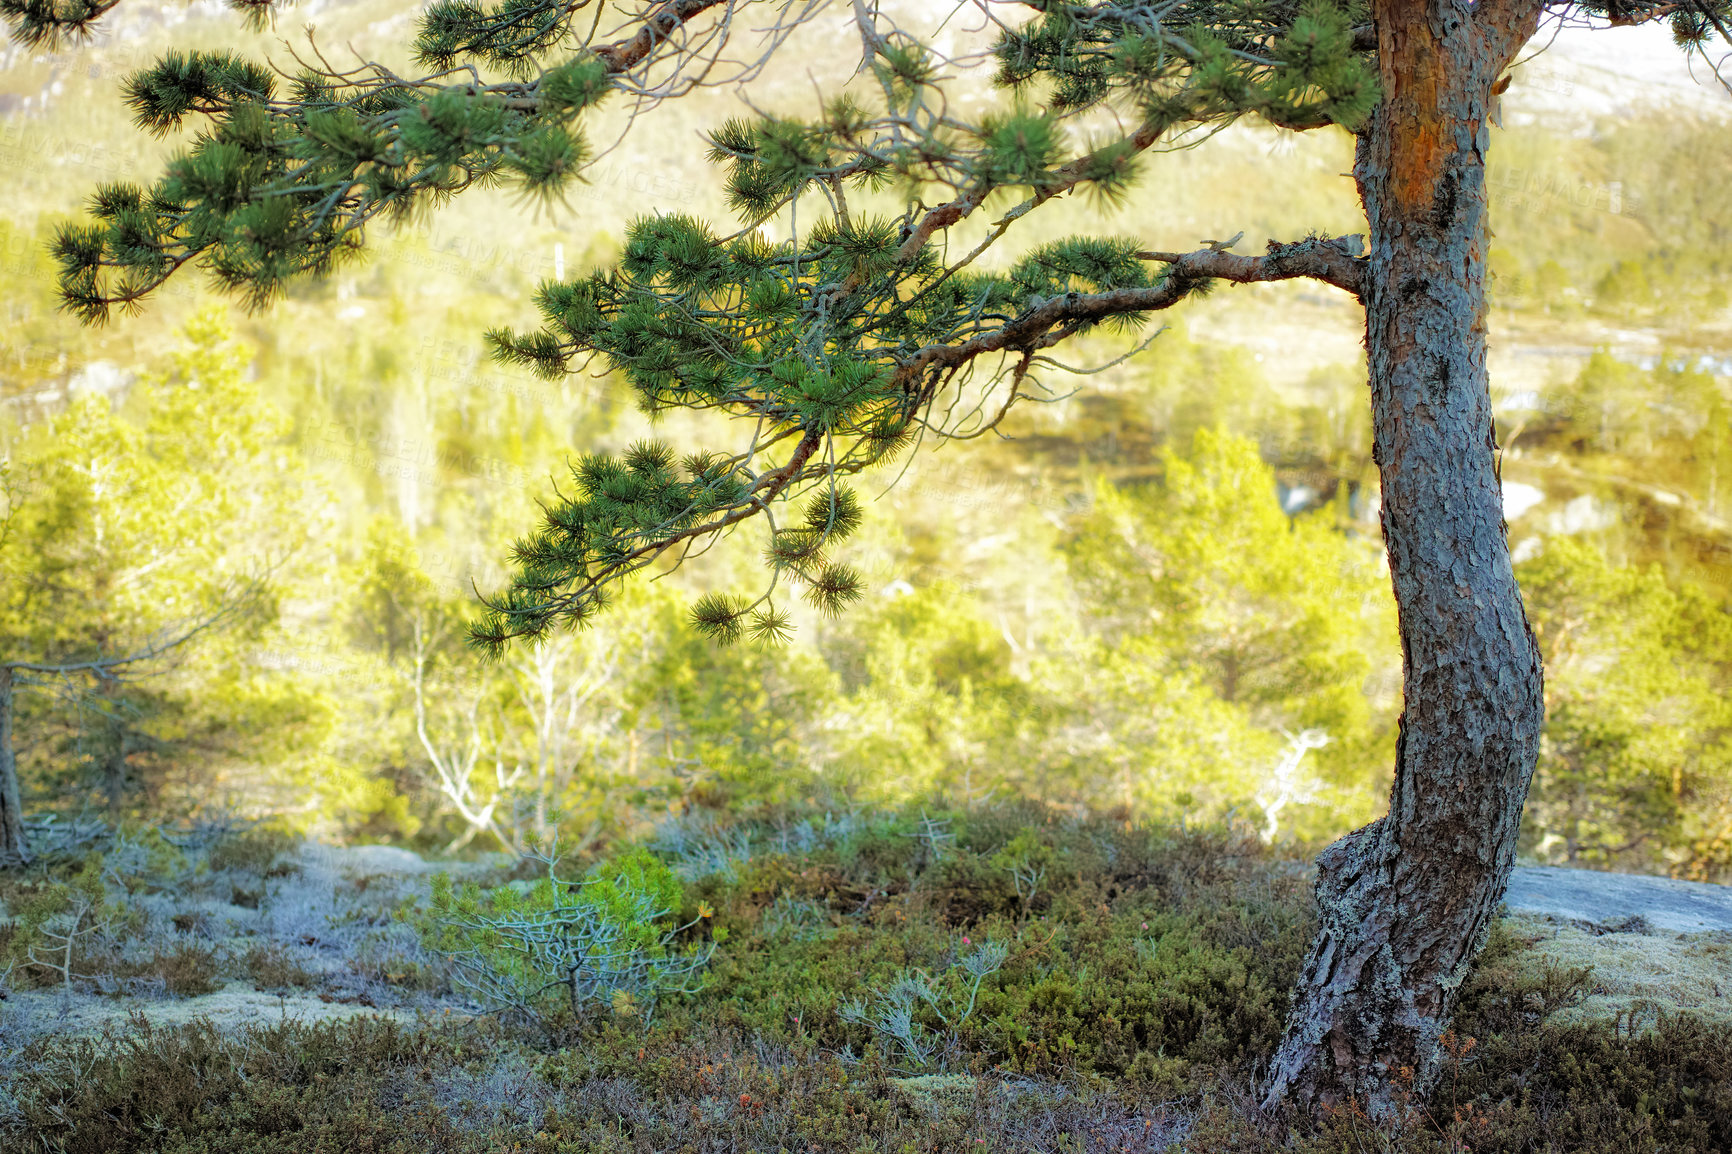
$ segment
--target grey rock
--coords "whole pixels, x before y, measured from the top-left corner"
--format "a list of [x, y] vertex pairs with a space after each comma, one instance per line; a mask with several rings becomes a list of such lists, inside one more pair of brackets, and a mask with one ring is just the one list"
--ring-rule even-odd
[[1732, 887], [1657, 877], [1554, 867], [1519, 867], [1514, 870], [1505, 901], [1511, 913], [1551, 916], [1596, 927], [1608, 932], [1664, 932], [1687, 934], [1732, 930]]

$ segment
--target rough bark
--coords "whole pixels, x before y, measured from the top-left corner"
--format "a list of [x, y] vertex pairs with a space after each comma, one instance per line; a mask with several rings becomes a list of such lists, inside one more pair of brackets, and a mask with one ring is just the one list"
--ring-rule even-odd
[[1432, 1085], [1458, 987], [1484, 940], [1509, 878], [1522, 810], [1537, 755], [1543, 716], [1541, 664], [1512, 570], [1504, 524], [1485, 357], [1486, 151], [1492, 86], [1537, 25], [1537, 0], [1376, 0], [1374, 10], [1385, 98], [1358, 140], [1355, 175], [1369, 223], [1370, 249], [1362, 285], [1383, 527], [1398, 610], [1404, 661], [1404, 706], [1388, 815], [1331, 846], [1319, 859], [1316, 891], [1321, 923], [1296, 987], [1289, 1025], [1265, 1082], [1265, 1109], [1313, 1114], [1349, 1102], [1386, 1117]]
[[26, 863], [31, 859], [22, 819], [21, 798], [16, 769], [13, 741], [14, 672], [10, 666], [0, 664], [0, 865]]

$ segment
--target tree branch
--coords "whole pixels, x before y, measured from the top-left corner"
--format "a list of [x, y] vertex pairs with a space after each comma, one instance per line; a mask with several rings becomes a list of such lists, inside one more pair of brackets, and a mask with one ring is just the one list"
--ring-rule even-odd
[[1110, 318], [1171, 308], [1209, 280], [1220, 279], [1243, 283], [1306, 278], [1322, 280], [1358, 296], [1363, 243], [1360, 237], [1329, 238], [1313, 238], [1285, 245], [1271, 241], [1268, 255], [1254, 258], [1211, 249], [1182, 254], [1153, 252], [1138, 253], [1140, 258], [1168, 263], [1168, 274], [1159, 285], [1089, 294], [1071, 293], [1049, 299], [1000, 328], [958, 344], [926, 346], [900, 365], [897, 376], [909, 388], [930, 369], [955, 368], [983, 354], [1007, 350], [1027, 352], [1050, 347], [1084, 327]]
[[[897, 263], [905, 264], [912, 260], [936, 232], [960, 222], [978, 208], [1000, 186], [988, 181], [981, 181], [952, 200], [928, 210], [904, 241], [897, 252]], [[1161, 138], [1161, 131], [1151, 123], [1145, 122], [1131, 135], [1060, 166], [1047, 174], [1028, 207], [1032, 207], [1075, 188], [1086, 180], [1095, 162], [1112, 149], [1128, 142], [1133, 153], [1144, 152]]]
[[1265, 255], [1259, 257], [1243, 256], [1213, 247], [1184, 254], [1165, 252], [1140, 252], [1139, 258], [1168, 264], [1173, 271], [1193, 276], [1247, 283], [1303, 278], [1319, 280], [1358, 296], [1361, 290], [1364, 252], [1363, 238], [1359, 236], [1330, 238], [1315, 237], [1285, 244], [1270, 240]]
[[804, 468], [822, 442], [826, 431], [821, 428], [806, 429], [785, 465], [761, 475], [743, 495], [737, 505], [721, 516], [678, 530], [654, 535], [618, 558], [608, 562], [600, 576], [589, 576], [573, 590], [547, 598], [545, 602], [526, 608], [514, 608], [481, 596], [482, 603], [510, 625], [507, 636], [527, 636], [534, 632], [521, 627], [514, 619], [540, 614], [570, 612], [595, 598], [600, 587], [646, 566], [674, 546], [693, 539], [718, 533], [766, 510], [786, 487], [800, 478]]
[[735, 0], [665, 0], [646, 20], [635, 35], [595, 49], [596, 55], [606, 63], [611, 74], [627, 72], [648, 57], [658, 43], [664, 41], [686, 21], [719, 4], [731, 4]]
[[116, 669], [153, 660], [186, 643], [198, 635], [216, 627], [227, 619], [243, 610], [253, 598], [250, 591], [224, 605], [178, 634], [150, 641], [141, 649], [125, 656], [92, 658], [84, 661], [61, 663], [14, 661], [0, 661], [0, 666], [13, 671], [52, 675], [68, 675], [76, 673], [91, 673], [100, 678], [113, 677]]

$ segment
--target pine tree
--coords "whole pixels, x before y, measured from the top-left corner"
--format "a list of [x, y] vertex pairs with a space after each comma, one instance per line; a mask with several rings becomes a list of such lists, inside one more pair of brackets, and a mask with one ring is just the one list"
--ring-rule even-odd
[[293, 708], [246, 685], [243, 645], [276, 616], [269, 577], [307, 532], [296, 499], [304, 480], [278, 445], [282, 419], [243, 377], [243, 365], [218, 315], [202, 314], [188, 323], [188, 344], [170, 358], [171, 372], [139, 381], [128, 390], [136, 415], [93, 390], [76, 393], [65, 410], [14, 447], [12, 460], [0, 460], [0, 862], [28, 860], [13, 734], [19, 731], [35, 749], [35, 792], [83, 797], [99, 792], [111, 821], [123, 818], [128, 794], [157, 792], [163, 768], [192, 751], [206, 764], [249, 743], [236, 719], [254, 711], [282, 717]]
[[[555, 377], [596, 360], [631, 381], [646, 408], [718, 409], [741, 419], [739, 447], [681, 458], [658, 442], [582, 459], [538, 526], [514, 547], [515, 574], [474, 632], [490, 652], [600, 611], [619, 582], [752, 520], [764, 525], [768, 588], [755, 600], [710, 595], [693, 608], [694, 621], [716, 638], [773, 641], [788, 631], [785, 585], [834, 613], [860, 596], [860, 577], [835, 555], [860, 515], [848, 479], [932, 439], [983, 434], [1019, 399], [1039, 395], [1043, 353], [1085, 332], [1134, 326], [1216, 284], [1311, 278], [1363, 302], [1384, 532], [1402, 628], [1406, 699], [1389, 814], [1331, 847], [1319, 861], [1320, 926], [1263, 1093], [1268, 1109], [1313, 1111], [1351, 1099], [1382, 1115], [1433, 1080], [1457, 987], [1486, 935], [1508, 877], [1543, 720], [1541, 667], [1505, 542], [1485, 360], [1486, 155], [1492, 106], [1547, 6], [1540, 0], [1043, 0], [996, 44], [997, 82], [1014, 96], [1005, 110], [969, 123], [945, 100], [937, 55], [858, 0], [854, 9], [874, 98], [835, 97], [804, 119], [770, 116], [731, 123], [712, 135], [710, 157], [726, 170], [737, 232], [678, 215], [639, 221], [615, 268], [539, 288], [540, 329], [488, 334], [496, 357]], [[315, 52], [292, 79], [232, 52], [177, 51], [126, 82], [140, 127], [161, 135], [194, 120], [204, 128], [154, 185], [98, 188], [91, 223], [66, 226], [55, 241], [65, 305], [92, 324], [132, 309], [183, 266], [196, 264], [254, 308], [359, 254], [369, 224], [404, 219], [473, 186], [511, 182], [533, 197], [558, 197], [590, 158], [583, 116], [617, 89], [652, 104], [699, 87], [744, 16], [747, 0], [647, 1], [615, 39], [597, 33], [601, 6], [582, 0], [437, 0], [421, 16], [413, 77], [371, 63], [340, 71]], [[1251, 257], [1220, 241], [1191, 252], [1148, 252], [1137, 239], [1079, 236], [1035, 249], [1005, 272], [983, 272], [976, 258], [1036, 211], [1054, 214], [1068, 192], [1115, 197], [1164, 141], [1248, 116], [1297, 132], [1336, 125], [1356, 135], [1355, 177], [1370, 236], [1278, 240]], [[1666, 20], [1688, 51], [1727, 37], [1728, 0], [1576, 0], [1559, 15], [1620, 25]], [[1, 0], [20, 40], [46, 45], [83, 32], [116, 0]], [[1068, 130], [1073, 115], [1105, 106], [1117, 112], [1123, 135], [1080, 148]], [[942, 242], [1005, 190], [1018, 197], [972, 250]], [[885, 218], [853, 212], [849, 196], [901, 191], [905, 210]], [[769, 48], [822, 6], [776, 8]], [[756, 227], [783, 214], [796, 239], [773, 244]], [[252, 19], [269, 0], [234, 0]]]

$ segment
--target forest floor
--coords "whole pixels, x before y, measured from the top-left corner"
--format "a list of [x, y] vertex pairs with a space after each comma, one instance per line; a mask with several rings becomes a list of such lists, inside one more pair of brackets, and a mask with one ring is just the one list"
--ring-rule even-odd
[[[527, 874], [503, 859], [431, 864], [402, 849], [260, 842], [207, 848], [170, 878], [125, 844], [107, 853], [111, 886], [128, 889], [128, 941], [106, 957], [107, 973], [66, 984], [16, 969], [0, 1008], [0, 1149], [75, 1151], [623, 1151], [1037, 1151], [1274, 1150], [1249, 1119], [1247, 1089], [1279, 1033], [1286, 992], [1311, 929], [1307, 864], [1230, 835], [1133, 830], [1112, 822], [1039, 822], [1014, 811], [926, 820], [884, 815], [731, 828], [686, 824], [650, 843], [730, 936], [718, 946], [705, 992], [640, 1009], [616, 1005], [516, 1020], [478, 1013], [399, 911], [425, 905], [432, 874], [445, 869], [496, 886]], [[1572, 871], [1522, 870], [1488, 952], [1465, 988], [1447, 1085], [1394, 1124], [1343, 1112], [1286, 1149], [1707, 1151], [1732, 1149], [1732, 906], [1722, 888]], [[968, 958], [990, 941], [1008, 953], [966, 1014], [947, 998]], [[922, 977], [938, 995], [900, 1040], [886, 1011], [899, 975]], [[1031, 896], [1010, 882], [1016, 867], [1043, 876]], [[19, 910], [27, 885], [3, 894]]]
[[[337, 847], [307, 842], [293, 856], [301, 868], [276, 885], [262, 910], [202, 899], [174, 903], [169, 920], [194, 914], [216, 950], [241, 959], [274, 950], [275, 970], [230, 976], [211, 992], [177, 997], [165, 989], [36, 988], [10, 991], [2, 1019], [13, 1035], [98, 1034], [139, 1016], [157, 1026], [178, 1026], [203, 1018], [224, 1029], [288, 1020], [315, 1023], [369, 1015], [409, 1022], [428, 1015], [465, 1015], [474, 1009], [460, 1000], [401, 986], [401, 975], [381, 966], [380, 938], [357, 952], [353, 926], [388, 927], [393, 908], [425, 895], [428, 876], [439, 871], [475, 875], [505, 864], [503, 854], [478, 862], [430, 862], [408, 850], [386, 846]], [[1506, 900], [1508, 930], [1560, 966], [1592, 968], [1594, 983], [1581, 1004], [1559, 1011], [1559, 1020], [1612, 1019], [1644, 1006], [1732, 1022], [1732, 887], [1643, 876], [1549, 867], [1519, 867]]]
[[284, 1020], [315, 1023], [366, 1015], [402, 1020], [463, 1011], [464, 1003], [424, 988], [425, 964], [413, 932], [393, 917], [399, 906], [426, 898], [429, 877], [437, 871], [472, 877], [509, 864], [501, 854], [477, 861], [431, 863], [409, 850], [387, 846], [336, 847], [308, 841], [280, 854], [260, 872], [231, 868], [208, 871], [198, 882], [131, 896], [144, 918], [130, 931], [132, 957], [152, 950], [168, 962], [125, 977], [103, 974], [64, 984], [22, 985], [5, 991], [0, 1008], [0, 1035], [15, 1043], [53, 1036], [93, 1035], [125, 1026], [136, 1017], [157, 1026], [178, 1026], [203, 1018], [226, 1030]]

